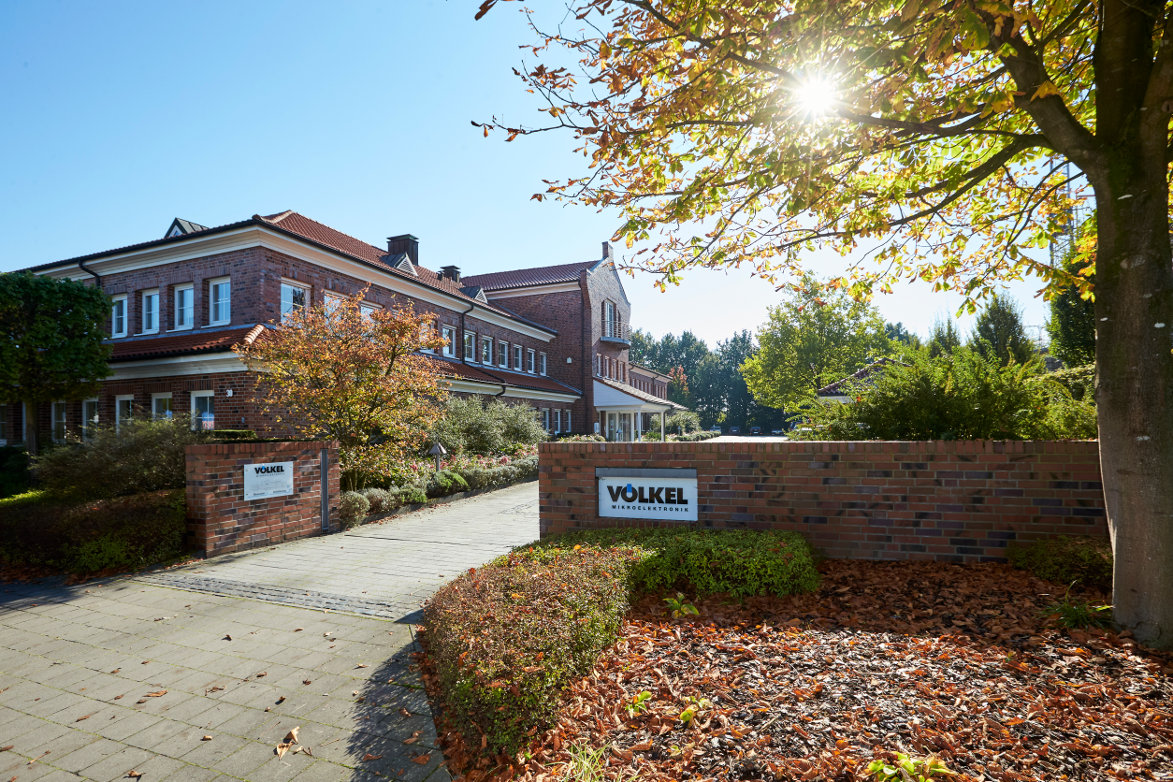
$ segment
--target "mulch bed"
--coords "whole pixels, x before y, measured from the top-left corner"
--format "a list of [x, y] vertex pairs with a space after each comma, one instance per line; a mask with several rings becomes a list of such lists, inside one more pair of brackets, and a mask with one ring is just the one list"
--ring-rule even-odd
[[[536, 738], [529, 757], [478, 762], [456, 734], [441, 734], [450, 768], [467, 780], [563, 780], [573, 749], [608, 747], [600, 778], [619, 780], [865, 780], [867, 763], [900, 751], [919, 757], [938, 755], [960, 780], [1173, 780], [1173, 657], [1141, 649], [1126, 634], [1060, 629], [1044, 609], [1063, 595], [1063, 589], [1006, 566], [828, 561], [820, 567], [824, 582], [817, 594], [781, 599], [754, 599], [743, 605], [714, 600], [696, 602], [700, 617], [670, 619], [662, 601], [648, 599], [635, 607], [617, 644], [567, 693], [560, 723]], [[651, 694], [642, 710], [630, 714], [627, 707], [644, 690]], [[686, 725], [679, 715], [692, 704], [697, 715]], [[1104, 601], [1104, 595], [1072, 594], [1073, 598]]]

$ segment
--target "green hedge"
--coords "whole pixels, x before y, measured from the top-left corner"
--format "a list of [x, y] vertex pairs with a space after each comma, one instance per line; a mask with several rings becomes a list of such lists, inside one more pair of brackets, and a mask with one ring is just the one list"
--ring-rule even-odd
[[559, 694], [573, 679], [589, 671], [601, 650], [611, 643], [628, 603], [641, 593], [682, 591], [692, 595], [727, 594], [737, 597], [765, 594], [783, 595], [815, 590], [819, 584], [812, 550], [803, 538], [795, 533], [736, 531], [701, 531], [675, 528], [638, 530], [614, 529], [575, 533], [523, 547], [481, 569], [461, 577], [438, 592], [424, 609], [425, 644], [439, 679], [443, 707], [452, 727], [460, 731], [471, 747], [483, 746], [488, 753], [516, 753], [528, 735], [553, 723]]
[[84, 574], [107, 570], [137, 569], [177, 557], [182, 553], [185, 528], [185, 507], [183, 491], [162, 491], [87, 502], [70, 501], [43, 491], [35, 491], [0, 501], [0, 559], [11, 563], [38, 566], [69, 573]]
[[10, 497], [28, 491], [32, 484], [29, 466], [29, 457], [27, 452], [23, 447], [9, 446], [2, 446], [0, 450], [0, 498]]
[[1112, 586], [1113, 557], [1109, 542], [1101, 538], [1079, 537], [1057, 537], [1025, 544], [1011, 543], [1007, 550], [1007, 558], [1013, 566], [1030, 571], [1042, 579], [1065, 585], [1085, 586], [1110, 593]]
[[589, 671], [600, 652], [614, 641], [627, 607], [626, 575], [640, 555], [631, 549], [563, 551], [542, 561], [516, 553], [483, 568], [465, 573], [435, 595], [424, 609], [425, 643], [441, 687], [443, 715], [464, 735], [470, 746], [512, 755], [519, 750], [534, 727], [551, 724], [558, 706], [558, 696], [570, 682]]

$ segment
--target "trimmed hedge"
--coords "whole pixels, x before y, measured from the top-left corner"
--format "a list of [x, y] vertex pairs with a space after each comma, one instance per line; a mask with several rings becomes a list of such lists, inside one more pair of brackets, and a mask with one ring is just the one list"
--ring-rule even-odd
[[1010, 543], [1007, 550], [1007, 560], [1015, 567], [1027, 570], [1040, 578], [1060, 584], [1082, 586], [1108, 592], [1112, 591], [1113, 556], [1109, 542], [1103, 539], [1086, 537], [1057, 537], [1025, 544]]
[[443, 714], [463, 733], [470, 746], [483, 747], [488, 753], [516, 754], [535, 727], [552, 723], [561, 693], [574, 679], [588, 673], [601, 651], [614, 641], [628, 606], [625, 580], [641, 554], [631, 549], [582, 549], [575, 551], [561, 551], [541, 562], [515, 552], [487, 567], [464, 574], [436, 594], [424, 608], [425, 643], [441, 687]]
[[696, 595], [723, 593], [738, 597], [765, 594], [783, 595], [815, 590], [819, 584], [812, 549], [800, 535], [788, 532], [708, 531], [668, 528], [664, 529], [613, 529], [574, 533], [520, 548], [479, 570], [465, 574], [436, 593], [424, 609], [425, 645], [438, 677], [445, 716], [473, 748], [482, 746], [487, 753], [517, 753], [528, 735], [553, 723], [561, 691], [591, 668], [599, 653], [612, 642], [628, 603], [643, 592], [680, 591]]
[[183, 491], [160, 491], [87, 502], [70, 501], [42, 491], [35, 491], [0, 501], [0, 559], [11, 563], [46, 567], [68, 573], [85, 574], [109, 570], [137, 569], [175, 558], [182, 553], [185, 528], [185, 507]]

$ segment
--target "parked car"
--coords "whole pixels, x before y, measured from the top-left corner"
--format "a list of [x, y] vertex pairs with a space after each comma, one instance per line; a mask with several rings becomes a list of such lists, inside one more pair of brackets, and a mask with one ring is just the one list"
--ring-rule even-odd
[[734, 426], [729, 427], [729, 434], [734, 435], [740, 434], [740, 427]]
[[777, 436], [784, 435], [785, 431], [782, 429], [773, 429], [770, 434]]
[[752, 426], [750, 429], [750, 435], [762, 435], [762, 428], [759, 426]]
[[722, 430], [720, 426], [714, 426], [709, 429], [709, 431], [714, 433], [718, 433], [718, 434], [722, 432]]

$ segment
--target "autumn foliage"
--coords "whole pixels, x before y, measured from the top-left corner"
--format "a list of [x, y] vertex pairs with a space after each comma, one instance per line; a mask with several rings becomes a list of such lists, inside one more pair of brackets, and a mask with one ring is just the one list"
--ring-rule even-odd
[[419, 350], [441, 348], [445, 342], [433, 330], [433, 315], [416, 313], [411, 303], [364, 312], [360, 306], [365, 291], [327, 306], [319, 305], [291, 311], [277, 327], [265, 331], [257, 340], [234, 347], [251, 369], [259, 370], [258, 396], [268, 415], [300, 436], [338, 440], [346, 489], [361, 486], [366, 476], [384, 474], [398, 461], [419, 447], [439, 417], [447, 394], [432, 360]]

